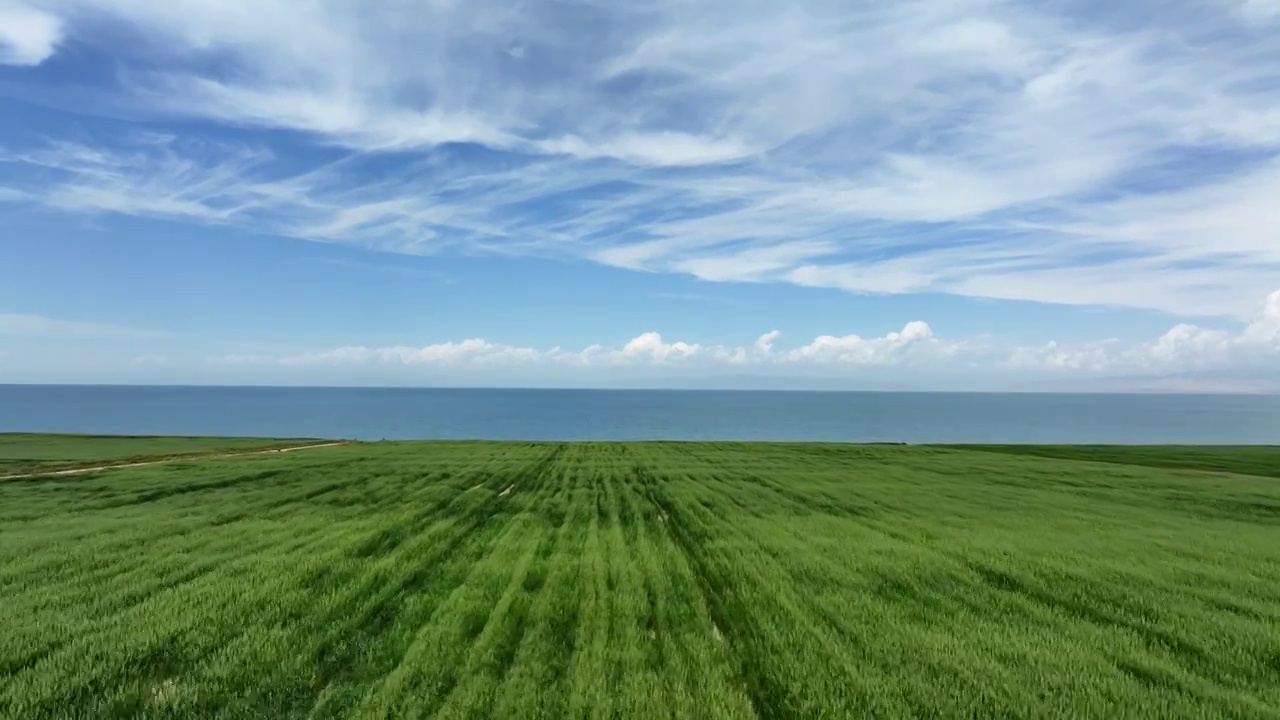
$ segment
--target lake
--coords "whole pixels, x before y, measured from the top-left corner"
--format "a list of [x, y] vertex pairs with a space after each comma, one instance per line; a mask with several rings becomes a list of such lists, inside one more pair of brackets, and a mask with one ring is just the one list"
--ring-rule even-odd
[[449, 438], [555, 440], [745, 440], [886, 442], [1280, 444], [1280, 396], [832, 392], [671, 391], [103, 386], [0, 386], [0, 431], [394, 439]]

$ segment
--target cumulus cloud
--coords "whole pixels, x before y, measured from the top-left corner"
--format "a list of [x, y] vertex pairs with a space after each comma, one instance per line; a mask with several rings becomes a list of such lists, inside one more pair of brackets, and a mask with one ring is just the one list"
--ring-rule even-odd
[[[344, 3], [283, 0], [48, 0], [37, 5], [0, 0], [1, 61], [37, 65], [67, 37], [94, 42], [120, 70], [96, 93], [76, 92], [76, 110], [160, 121], [190, 117], [238, 128], [286, 131], [243, 145], [125, 139], [115, 129], [81, 143], [9, 150], [4, 197], [76, 212], [110, 212], [243, 227], [316, 241], [352, 243], [400, 254], [459, 249], [580, 258], [637, 270], [682, 273], [717, 282], [783, 282], [875, 293], [934, 292], [1002, 299], [1151, 308], [1183, 315], [1247, 315], [1251, 299], [1272, 289], [1280, 262], [1273, 208], [1280, 185], [1280, 86], [1272, 81], [1280, 53], [1275, 0], [1167, 4], [1136, 0], [1122, 13], [1062, 5], [963, 0], [750, 2], [608, 4], [587, 0], [522, 2]], [[125, 28], [140, 42], [118, 47], [93, 34], [103, 27]], [[30, 75], [33, 97], [73, 90]]]
[[1223, 331], [1211, 330], [1187, 324], [1177, 324], [1148, 347], [1148, 355], [1155, 362], [1166, 362], [1217, 363], [1224, 360], [1234, 341], [1231, 335]]
[[744, 345], [711, 345], [679, 340], [669, 341], [657, 332], [645, 332], [618, 346], [592, 345], [580, 350], [511, 346], [479, 338], [414, 347], [347, 347], [304, 353], [225, 357], [224, 363], [299, 366], [341, 366], [382, 365], [489, 368], [523, 366], [631, 369], [682, 366], [688, 368], [748, 367], [775, 372], [824, 368], [835, 373], [888, 368], [923, 368], [963, 375], [988, 376], [1014, 370], [1026, 377], [1076, 377], [1163, 376], [1206, 370], [1230, 372], [1274, 371], [1280, 364], [1280, 290], [1269, 294], [1251, 321], [1232, 331], [1180, 323], [1148, 342], [1126, 342], [1115, 338], [1081, 343], [1050, 342], [1033, 347], [987, 337], [967, 338], [940, 338], [926, 321], [909, 321], [900, 329], [880, 336], [822, 335], [794, 347], [778, 349], [781, 332], [771, 331]]
[[761, 335], [752, 345], [753, 354], [758, 357], [766, 357], [770, 355], [775, 343], [782, 335], [781, 331], [774, 330]]
[[[508, 344], [478, 337], [423, 345], [347, 346], [309, 350], [253, 347], [251, 351], [207, 356], [211, 365], [251, 369], [276, 368], [299, 372], [327, 368], [397, 368], [478, 372], [497, 379], [523, 368], [532, 377], [566, 367], [604, 373], [619, 379], [678, 369], [692, 377], [731, 368], [770, 377], [815, 377], [860, 379], [896, 369], [901, 372], [929, 371], [930, 377], [973, 378], [996, 384], [1011, 373], [1024, 382], [1070, 378], [1124, 379], [1132, 388], [1136, 378], [1160, 378], [1160, 387], [1193, 390], [1198, 387], [1249, 388], [1270, 377], [1271, 388], [1280, 381], [1280, 289], [1267, 294], [1249, 321], [1224, 328], [1178, 323], [1148, 341], [1124, 341], [1113, 338], [1087, 342], [1022, 345], [1005, 338], [940, 336], [926, 321], [915, 320], [882, 335], [826, 334], [792, 345], [782, 345], [782, 332], [770, 331], [736, 345], [701, 343], [686, 339], [670, 339], [653, 330], [616, 344], [594, 344], [581, 349], [545, 348]], [[36, 315], [0, 312], [0, 338], [32, 345], [41, 338], [96, 343], [109, 339], [134, 349], [122, 362], [134, 367], [167, 367], [179, 373], [190, 354], [173, 335], [118, 325], [57, 319]], [[1198, 374], [1211, 373], [1210, 381], [1197, 380]]]
[[0, 65], [34, 66], [40, 64], [53, 55], [62, 39], [62, 23], [56, 15], [13, 0], [0, 0]]
[[1280, 345], [1280, 289], [1268, 295], [1258, 316], [1245, 330], [1242, 339], [1245, 343], [1267, 345]]
[[1111, 348], [1116, 345], [1115, 341], [1093, 342], [1076, 346], [1064, 346], [1055, 341], [1050, 341], [1042, 346], [1034, 347], [1017, 347], [1012, 350], [1005, 364], [1012, 369], [1039, 371], [1085, 371], [1093, 373], [1101, 373], [1115, 368], [1117, 356]]
[[510, 363], [536, 363], [603, 367], [690, 364], [784, 365], [810, 363], [856, 365], [890, 364], [911, 359], [911, 349], [927, 347], [937, 350], [936, 358], [948, 354], [946, 348], [954, 345], [934, 338], [928, 323], [914, 321], [906, 324], [902, 331], [875, 338], [820, 336], [805, 346], [782, 353], [774, 353], [774, 346], [781, 334], [778, 330], [765, 333], [748, 346], [710, 346], [682, 341], [667, 341], [658, 332], [644, 332], [618, 347], [592, 345], [576, 352], [557, 347], [546, 350], [500, 344], [477, 338], [420, 347], [348, 347], [279, 357], [269, 362], [287, 365], [354, 365], [376, 363], [408, 365], [468, 365]]
[[1205, 328], [1187, 324], [1177, 324], [1154, 342], [1141, 348], [1146, 360], [1158, 366], [1179, 368], [1224, 367], [1235, 365], [1268, 365], [1280, 376], [1280, 291], [1274, 291], [1267, 296], [1255, 318], [1238, 333]]
[[893, 362], [901, 358], [910, 348], [937, 342], [929, 325], [922, 321], [913, 321], [906, 324], [900, 332], [891, 332], [881, 338], [864, 338], [857, 335], [848, 335], [840, 337], [825, 335], [817, 338], [807, 345], [790, 352], [788, 356], [791, 361], [811, 361], [823, 363], [880, 364]]
[[1053, 341], [1044, 346], [1015, 348], [1007, 362], [1008, 366], [1018, 368], [1082, 371], [1097, 373], [1172, 373], [1211, 369], [1225, 370], [1256, 369], [1269, 370], [1280, 378], [1280, 309], [1280, 290], [1268, 295], [1253, 320], [1237, 332], [1208, 328], [1186, 323], [1176, 324], [1156, 339], [1145, 343], [1125, 343], [1115, 340], [1063, 346]]
[[656, 332], [646, 332], [628, 342], [619, 352], [619, 357], [626, 359], [639, 358], [661, 363], [671, 360], [678, 360], [692, 357], [698, 354], [701, 349], [699, 345], [678, 341], [670, 343], [664, 341], [660, 334]]
[[494, 343], [480, 338], [434, 344], [416, 348], [403, 346], [374, 348], [354, 346], [281, 357], [277, 362], [287, 365], [340, 365], [378, 363], [408, 365], [475, 365], [541, 362], [576, 365], [645, 363], [660, 364], [693, 358], [701, 352], [701, 346], [680, 341], [666, 342], [657, 332], [646, 332], [634, 338], [619, 348], [610, 348], [594, 345], [577, 352], [571, 352], [556, 348], [545, 350]]

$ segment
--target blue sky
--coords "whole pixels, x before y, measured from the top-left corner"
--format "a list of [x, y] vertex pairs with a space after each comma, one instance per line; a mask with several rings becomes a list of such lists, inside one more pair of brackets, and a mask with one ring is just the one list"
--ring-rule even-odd
[[0, 382], [617, 386], [1280, 391], [1280, 18], [1280, 0], [1217, 0], [1019, 3], [990, 0], [603, 3], [596, 0], [345, 2], [279, 0], [0, 0]]

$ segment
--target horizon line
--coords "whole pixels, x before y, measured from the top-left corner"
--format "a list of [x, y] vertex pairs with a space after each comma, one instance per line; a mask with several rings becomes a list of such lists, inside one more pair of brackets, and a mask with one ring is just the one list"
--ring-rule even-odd
[[951, 389], [804, 388], [666, 387], [614, 387], [602, 386], [580, 387], [546, 386], [350, 385], [307, 385], [192, 383], [48, 383], [0, 382], [0, 387], [97, 388], [245, 389], [282, 390], [372, 390], [534, 392], [629, 392], [713, 393], [906, 394], [1004, 395], [1079, 395], [1280, 397], [1280, 391], [1178, 390], [1105, 390], [1101, 389], [1081, 390], [1062, 389], [1020, 390], [985, 389], [981, 390]]

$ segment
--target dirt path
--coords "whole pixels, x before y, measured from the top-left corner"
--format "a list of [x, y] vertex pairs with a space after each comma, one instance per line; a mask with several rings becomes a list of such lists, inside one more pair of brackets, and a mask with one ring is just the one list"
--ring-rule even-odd
[[36, 471], [18, 474], [0, 476], [0, 482], [11, 480], [45, 477], [71, 476], [107, 470], [150, 466], [185, 461], [219, 459], [277, 454], [305, 450], [348, 445], [349, 441], [335, 441], [325, 443], [269, 449], [179, 456], [150, 460], [100, 465], [57, 470]]

